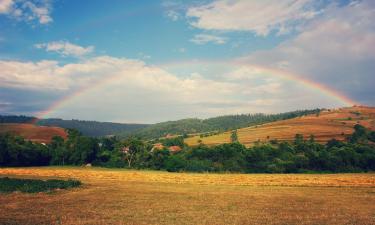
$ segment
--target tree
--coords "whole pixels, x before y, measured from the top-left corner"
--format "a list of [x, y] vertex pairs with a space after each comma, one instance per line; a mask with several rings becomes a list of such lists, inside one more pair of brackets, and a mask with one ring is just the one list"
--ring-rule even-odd
[[233, 143], [238, 142], [237, 130], [233, 130], [231, 134], [231, 142]]
[[295, 137], [294, 144], [297, 145], [303, 144], [304, 140], [303, 142], [303, 135], [301, 134], [296, 134]]
[[123, 142], [119, 145], [119, 150], [123, 155], [124, 159], [127, 163], [129, 168], [132, 167], [133, 164], [135, 159], [136, 159], [136, 155], [141, 153], [145, 150], [143, 142], [138, 139], [131, 138]]
[[368, 139], [368, 130], [363, 126], [359, 124], [356, 124], [354, 127], [354, 133], [349, 137], [349, 141], [352, 143], [366, 143]]

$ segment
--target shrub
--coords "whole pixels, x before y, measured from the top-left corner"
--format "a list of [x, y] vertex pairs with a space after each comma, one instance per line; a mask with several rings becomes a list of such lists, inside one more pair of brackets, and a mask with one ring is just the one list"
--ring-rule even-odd
[[49, 192], [54, 190], [57, 189], [66, 189], [80, 186], [81, 182], [77, 180], [58, 180], [54, 179], [48, 180], [23, 179], [18, 179], [5, 177], [6, 178], [0, 178], [0, 192], [10, 193], [11, 192], [17, 191], [29, 193], [45, 192]]

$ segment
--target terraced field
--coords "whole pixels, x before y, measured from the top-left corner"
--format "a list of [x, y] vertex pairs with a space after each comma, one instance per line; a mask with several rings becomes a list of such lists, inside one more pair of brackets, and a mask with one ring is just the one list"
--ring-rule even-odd
[[[310, 115], [297, 118], [268, 123], [263, 125], [255, 126], [239, 129], [237, 131], [239, 141], [245, 145], [250, 146], [257, 142], [267, 142], [271, 140], [289, 141], [293, 140], [296, 134], [303, 134], [306, 139], [312, 134], [317, 142], [324, 143], [333, 138], [340, 140], [344, 140], [349, 135], [353, 132], [353, 126], [358, 123], [367, 127], [375, 131], [375, 107], [356, 107], [352, 107], [326, 111], [321, 112], [319, 115]], [[202, 137], [196, 136], [184, 139], [186, 143], [191, 146], [198, 145], [200, 141], [205, 144], [210, 145], [216, 145], [224, 143], [229, 143], [231, 132], [226, 132], [220, 134], [207, 137]]]
[[0, 194], [0, 224], [375, 224], [375, 174], [328, 174], [324, 175], [302, 174], [208, 174], [172, 173], [152, 171], [138, 171], [118, 169], [84, 168], [74, 167], [46, 167], [42, 168], [6, 168], [0, 169], [0, 176], [31, 178], [74, 178], [82, 181], [84, 186], [67, 190], [60, 190], [50, 194], [46, 193], [30, 194], [20, 193]]

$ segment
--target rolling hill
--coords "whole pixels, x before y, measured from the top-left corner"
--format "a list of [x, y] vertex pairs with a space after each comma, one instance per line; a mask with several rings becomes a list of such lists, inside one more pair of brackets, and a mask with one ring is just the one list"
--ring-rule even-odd
[[33, 124], [21, 123], [3, 123], [1, 124], [0, 125], [0, 134], [3, 133], [12, 133], [23, 137], [28, 140], [35, 142], [42, 143], [49, 143], [54, 136], [60, 136], [66, 139], [67, 135], [64, 128], [56, 127], [38, 126]]
[[[223, 132], [228, 130], [246, 127], [253, 125], [257, 125], [275, 121], [293, 118], [304, 115], [321, 112], [320, 108], [310, 110], [301, 110], [295, 111], [276, 114], [261, 114], [263, 113], [251, 114], [229, 115], [215, 117], [206, 119], [200, 119], [194, 118], [163, 122], [155, 124], [149, 126], [131, 133], [142, 138], [149, 139], [164, 137], [168, 135], [182, 135], [187, 134], [202, 133]], [[119, 136], [125, 136], [127, 135], [121, 134]]]
[[[277, 121], [260, 125], [246, 127], [237, 130], [238, 141], [248, 146], [252, 145], [256, 142], [267, 142], [272, 140], [287, 141], [294, 140], [295, 134], [302, 134], [305, 138], [309, 138], [310, 135], [314, 135], [317, 142], [324, 143], [333, 138], [339, 140], [343, 140], [353, 132], [353, 126], [358, 123], [370, 129], [375, 130], [375, 107], [354, 106], [352, 107], [330, 110], [324, 110], [319, 113], [303, 116], [291, 119]], [[200, 140], [203, 143], [209, 145], [216, 145], [230, 142], [231, 131], [230, 131], [206, 137], [194, 136], [185, 139], [185, 143], [191, 146], [198, 145]]]
[[82, 134], [87, 136], [98, 137], [119, 134], [117, 133], [127, 134], [131, 133], [135, 131], [149, 126], [148, 124], [139, 124], [104, 122], [93, 121], [77, 120], [74, 119], [70, 120], [66, 120], [57, 118], [43, 119], [39, 119], [35, 117], [20, 115], [0, 115], [0, 125], [6, 123], [36, 124], [37, 125], [42, 126], [57, 127], [75, 129], [81, 132]]
[[42, 126], [57, 127], [75, 129], [79, 131], [84, 135], [94, 137], [99, 137], [111, 135], [115, 135], [120, 137], [137, 136], [146, 139], [151, 139], [163, 137], [170, 135], [178, 135], [200, 133], [222, 132], [227, 130], [241, 128], [253, 125], [264, 124], [264, 123], [287, 119], [318, 112], [321, 110], [319, 109], [315, 109], [311, 110], [301, 110], [276, 114], [264, 114], [260, 113], [254, 114], [228, 115], [204, 119], [191, 118], [174, 121], [170, 121], [153, 124], [134, 124], [92, 121], [78, 120], [74, 119], [70, 120], [66, 120], [57, 118], [43, 119], [39, 119], [35, 117], [10, 115], [4, 116], [0, 116], [0, 125], [6, 123], [11, 123], [32, 124], [36, 122], [36, 125]]
[[147, 124], [132, 124], [122, 123], [102, 122], [94, 121], [74, 120], [52, 119], [41, 119], [37, 121], [37, 125], [46, 126], [55, 126], [65, 128], [75, 129], [79, 131], [84, 135], [94, 137], [98, 137], [110, 135], [116, 135], [119, 133], [127, 135], [134, 132], [138, 130], [150, 126]]

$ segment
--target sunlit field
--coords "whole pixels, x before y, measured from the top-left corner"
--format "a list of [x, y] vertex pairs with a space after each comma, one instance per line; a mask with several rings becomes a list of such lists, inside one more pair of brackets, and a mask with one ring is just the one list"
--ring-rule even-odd
[[26, 194], [22, 193], [0, 194], [0, 224], [375, 224], [375, 174], [221, 174], [169, 173], [165, 172], [94, 168], [64, 167], [42, 167], [40, 168], [8, 168], [0, 169], [0, 176], [28, 178], [74, 178], [83, 181], [83, 186], [67, 190], [60, 190], [50, 193]]
[[[282, 120], [257, 126], [253, 126], [239, 129], [237, 131], [239, 142], [247, 146], [252, 146], [257, 141], [265, 143], [272, 140], [285, 141], [290, 141], [294, 140], [295, 134], [302, 134], [305, 138], [309, 138], [310, 135], [314, 135], [316, 141], [320, 143], [325, 143], [333, 138], [343, 141], [347, 138], [349, 134], [353, 133], [353, 126], [358, 123], [372, 130], [375, 130], [375, 108], [371, 107], [357, 107], [351, 107], [320, 112], [319, 115], [310, 115], [286, 120]], [[230, 143], [231, 132], [225, 132], [219, 134], [206, 137], [195, 136], [184, 139], [186, 143], [191, 146], [199, 145], [199, 139], [203, 143], [209, 145], [216, 145], [226, 143]]]

